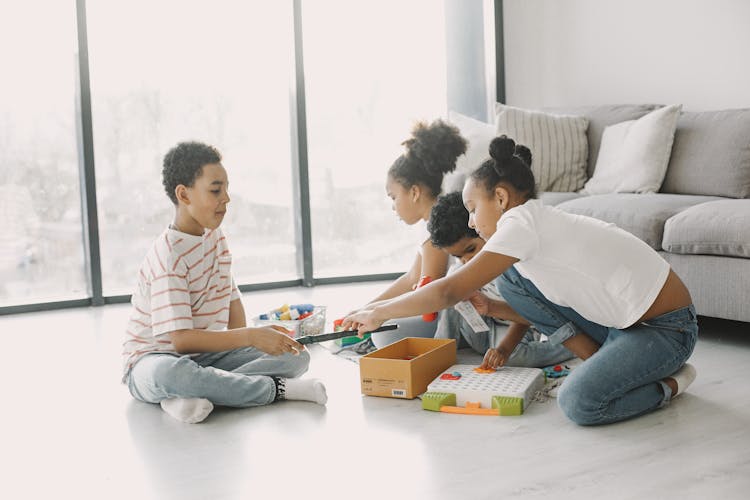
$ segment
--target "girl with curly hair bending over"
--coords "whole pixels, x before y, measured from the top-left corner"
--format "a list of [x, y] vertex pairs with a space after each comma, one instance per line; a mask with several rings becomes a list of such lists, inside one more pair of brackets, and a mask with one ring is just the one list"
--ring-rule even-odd
[[515, 154], [515, 142], [505, 136], [494, 139], [490, 146], [491, 157], [467, 179], [461, 196], [470, 215], [469, 223], [486, 242], [481, 252], [455, 273], [399, 298], [347, 317], [342, 326], [359, 330], [360, 334], [378, 327], [384, 320], [442, 309], [464, 299], [494, 278], [505, 302], [492, 305], [495, 316], [519, 314], [555, 343], [561, 344], [585, 361], [572, 372], [561, 387], [557, 400], [562, 411], [574, 422], [581, 425], [608, 424], [637, 416], [665, 406], [695, 379], [695, 368], [686, 363], [694, 348], [698, 332], [696, 313], [687, 288], [665, 260], [643, 241], [616, 226], [588, 217], [570, 214], [536, 200], [533, 174], [524, 161]]

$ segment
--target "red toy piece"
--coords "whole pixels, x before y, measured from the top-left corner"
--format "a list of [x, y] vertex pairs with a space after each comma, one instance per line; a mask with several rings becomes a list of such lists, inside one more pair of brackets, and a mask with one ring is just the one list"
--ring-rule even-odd
[[[430, 322], [434, 321], [437, 317], [437, 312], [430, 313], [424, 314], [422, 316], [424, 322]], [[427, 276], [422, 276], [417, 285], [417, 288], [421, 288], [421, 287], [426, 285], [432, 281], [431, 277]]]

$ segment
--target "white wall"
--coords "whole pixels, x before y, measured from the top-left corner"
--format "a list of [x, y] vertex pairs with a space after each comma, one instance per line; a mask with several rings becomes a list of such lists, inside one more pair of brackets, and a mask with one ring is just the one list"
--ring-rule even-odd
[[506, 84], [506, 100], [508, 104], [523, 107], [628, 103], [682, 103], [685, 110], [696, 111], [743, 107], [750, 107], [750, 0], [504, 0], [504, 25]]

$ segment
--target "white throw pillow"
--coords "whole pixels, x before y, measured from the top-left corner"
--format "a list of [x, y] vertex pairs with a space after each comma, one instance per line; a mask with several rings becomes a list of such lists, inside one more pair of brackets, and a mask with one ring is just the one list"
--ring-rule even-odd
[[495, 126], [464, 115], [451, 110], [448, 114], [448, 121], [459, 129], [463, 138], [467, 140], [468, 144], [466, 153], [457, 159], [457, 170], [467, 173], [472, 172], [490, 157], [489, 152], [489, 145], [492, 139], [496, 137]]
[[576, 116], [557, 115], [517, 108], [496, 103], [497, 122], [496, 135], [504, 134], [529, 148], [532, 153], [532, 167], [538, 191], [578, 191], [584, 186], [587, 176], [588, 143], [587, 138], [588, 118]]
[[479, 167], [483, 162], [489, 158], [489, 144], [495, 136], [495, 126], [475, 119], [451, 110], [448, 114], [448, 121], [459, 129], [462, 136], [468, 143], [466, 152], [457, 159], [456, 170], [445, 177], [443, 184], [443, 191], [448, 192], [462, 189], [464, 181], [468, 175]]
[[674, 138], [677, 122], [682, 105], [669, 105], [651, 112], [636, 120], [631, 120], [608, 126], [604, 130], [593, 176], [585, 185], [582, 192], [586, 194], [629, 193], [649, 193], [658, 191], [665, 177]]

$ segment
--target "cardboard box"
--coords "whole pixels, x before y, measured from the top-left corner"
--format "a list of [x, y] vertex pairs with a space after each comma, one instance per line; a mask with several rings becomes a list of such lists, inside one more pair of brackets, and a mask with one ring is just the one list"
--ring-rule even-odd
[[425, 392], [429, 383], [444, 370], [456, 363], [456, 344], [454, 339], [442, 339], [407, 337], [366, 355], [360, 358], [361, 393], [367, 395], [411, 399]]

